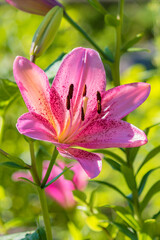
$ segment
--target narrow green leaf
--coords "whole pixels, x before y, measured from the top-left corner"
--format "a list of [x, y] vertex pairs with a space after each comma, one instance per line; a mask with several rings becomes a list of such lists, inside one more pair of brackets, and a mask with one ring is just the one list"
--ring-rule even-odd
[[129, 48], [128, 47], [127, 52], [150, 52], [150, 50], [145, 48]]
[[140, 148], [141, 147], [137, 147], [133, 148], [128, 148], [126, 149], [127, 153], [127, 157], [130, 163], [133, 163], [137, 155]]
[[140, 227], [138, 223], [134, 218], [131, 211], [130, 213], [126, 208], [119, 206], [109, 206], [114, 209], [114, 210], [118, 215], [118, 216], [126, 222], [130, 227], [136, 231], [139, 231], [140, 229]]
[[117, 222], [112, 222], [118, 229], [132, 240], [138, 240], [137, 235], [135, 232], [132, 231], [134, 230], [130, 231], [132, 230], [125, 225]]
[[125, 179], [128, 186], [131, 190], [132, 191], [136, 190], [137, 189], [136, 184], [136, 183], [133, 171], [130, 167], [123, 165], [121, 165], [121, 171], [123, 174]]
[[22, 169], [26, 169], [26, 167], [24, 167], [13, 162], [9, 162], [7, 161], [5, 162], [1, 162], [0, 165], [1, 166], [13, 168]]
[[17, 157], [15, 157], [9, 154], [1, 149], [0, 150], [0, 156], [3, 158], [4, 157], [10, 160], [9, 162], [2, 162], [1, 165], [5, 165], [5, 164], [11, 167], [15, 166], [16, 167], [17, 165], [17, 168], [26, 169], [30, 169], [30, 166], [26, 164], [23, 160]]
[[100, 4], [98, 0], [88, 0], [89, 4], [102, 14], [105, 15], [107, 12], [105, 8]]
[[72, 167], [67, 168], [66, 166], [63, 171], [50, 181], [42, 188], [44, 188], [48, 187], [50, 185], [63, 175], [67, 170], [68, 172], [68, 168], [69, 169]]
[[152, 219], [155, 219], [159, 217], [160, 215], [160, 210], [155, 214], [153, 215]]
[[144, 130], [145, 134], [148, 136], [150, 129], [159, 125], [160, 125], [160, 121], [159, 123], [154, 124], [148, 127]]
[[49, 80], [50, 84], [52, 84], [54, 78], [58, 70], [63, 58], [66, 54], [67, 53], [62, 52], [55, 61], [50, 64], [45, 70], [45, 72]]
[[138, 195], [140, 196], [144, 188], [148, 178], [152, 172], [160, 168], [160, 167], [156, 167], [156, 168], [149, 170], [143, 177], [139, 185], [138, 191]]
[[160, 153], [160, 145], [156, 147], [150, 151], [147, 155], [138, 169], [136, 175], [137, 175], [143, 166], [154, 157], [159, 153]]
[[118, 154], [114, 153], [111, 151], [104, 149], [97, 149], [99, 150], [95, 150], [92, 152], [100, 153], [104, 154], [105, 156], [105, 154], [111, 156], [112, 157], [120, 163], [125, 164], [127, 163], [122, 159], [124, 158], [121, 158]]
[[160, 191], [160, 180], [156, 182], [149, 190], [142, 201], [140, 205], [141, 212], [142, 211], [143, 211], [147, 205], [148, 203], [154, 195]]
[[109, 14], [106, 14], [105, 17], [105, 22], [106, 24], [111, 26], [116, 27], [119, 25], [119, 21], [116, 17]]
[[86, 204], [86, 201], [87, 197], [85, 193], [79, 190], [73, 190], [73, 194], [76, 198], [80, 200]]
[[23, 180], [33, 185], [39, 186], [37, 184], [33, 182], [28, 179], [23, 177], [19, 177], [18, 179]]
[[121, 165], [115, 161], [113, 159], [104, 157], [104, 159], [113, 169], [118, 171], [121, 172]]
[[116, 191], [128, 201], [131, 202], [131, 198], [130, 200], [121, 190], [118, 189], [120, 188], [118, 188], [112, 184], [107, 182], [95, 180], [91, 180], [90, 182], [93, 182], [104, 185], [110, 188], [111, 188]]
[[16, 99], [16, 96], [18, 96], [19, 91], [16, 83], [13, 82], [7, 79], [4, 79], [0, 78], [0, 111], [6, 110], [5, 109], [12, 101]]
[[143, 33], [140, 33], [138, 34], [133, 38], [126, 43], [122, 46], [121, 51], [123, 54], [125, 52], [134, 45], [140, 41], [143, 36]]
[[94, 190], [93, 190], [90, 196], [89, 205], [91, 209], [95, 206], [94, 205], [96, 195], [97, 189], [96, 189]]

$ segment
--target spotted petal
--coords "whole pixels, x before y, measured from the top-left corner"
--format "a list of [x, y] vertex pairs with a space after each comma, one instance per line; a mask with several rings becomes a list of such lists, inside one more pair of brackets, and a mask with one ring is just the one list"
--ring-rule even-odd
[[59, 153], [63, 156], [68, 158], [72, 158], [78, 161], [87, 174], [90, 178], [94, 178], [99, 175], [100, 172], [102, 167], [102, 162], [99, 154], [97, 154], [93, 153], [78, 149], [70, 148], [64, 149], [58, 148]]
[[121, 120], [99, 119], [95, 120], [94, 120], [76, 136], [72, 141], [76, 144], [75, 145], [87, 148], [94, 149], [102, 148], [119, 147], [137, 147], [147, 143], [147, 138], [144, 132], [127, 122], [125, 122]]

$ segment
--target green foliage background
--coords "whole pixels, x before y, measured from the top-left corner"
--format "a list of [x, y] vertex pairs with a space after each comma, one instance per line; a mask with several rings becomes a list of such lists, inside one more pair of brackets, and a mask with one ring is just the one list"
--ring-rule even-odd
[[[160, 122], [160, 32], [159, 28], [160, 18], [160, 4], [156, 1], [143, 2], [139, 1], [128, 3], [126, 0], [123, 33], [123, 43], [132, 38], [138, 33], [144, 32], [144, 36], [138, 45], [150, 50], [150, 52], [134, 53], [127, 53], [122, 57], [121, 66], [122, 71], [121, 78], [121, 84], [147, 80], [151, 85], [151, 93], [147, 101], [140, 107], [128, 116], [127, 120], [131, 123], [142, 129], [156, 123]], [[13, 170], [5, 167], [0, 166], [0, 234], [3, 234], [32, 229], [41, 222], [39, 201], [34, 188], [30, 185], [24, 182], [12, 182], [12, 176]], [[19, 55], [29, 58], [29, 52], [33, 36], [43, 17], [21, 12], [1, 1], [0, 10], [0, 78], [13, 80], [12, 65], [16, 56]], [[97, 219], [91, 218], [86, 219], [85, 213], [77, 208], [68, 212], [64, 210], [54, 202], [48, 198], [55, 238], [67, 240], [70, 239], [104, 239], [104, 232], [98, 228]], [[104, 17], [94, 9], [87, 3], [76, 2], [71, 4], [66, 4], [68, 14], [82, 26], [86, 31], [103, 49], [107, 46], [114, 51], [115, 39], [115, 33], [113, 28], [104, 24]], [[27, 111], [26, 107], [20, 94], [11, 105], [7, 108], [5, 118], [3, 134], [1, 144], [1, 148], [13, 155], [21, 157], [29, 164], [30, 160], [28, 149], [28, 144], [18, 132], [16, 128], [16, 122], [19, 116]], [[54, 42], [44, 55], [38, 59], [36, 63], [43, 69], [47, 68], [62, 52], [68, 52], [77, 46], [92, 47], [64, 18]], [[102, 207], [105, 205], [117, 205], [124, 206], [127, 204], [118, 193], [107, 187], [98, 185], [90, 182], [85, 192], [89, 200], [92, 191], [96, 189], [94, 207]], [[113, 170], [104, 160], [102, 172], [95, 180], [101, 180], [113, 183], [126, 194], [131, 194], [123, 178], [118, 172]], [[160, 127], [158, 126], [151, 129], [148, 138], [150, 142], [141, 148], [135, 163], [136, 170], [148, 152], [159, 145], [160, 141]], [[150, 218], [159, 211], [160, 207], [159, 201], [160, 197], [160, 191], [152, 199], [147, 206], [143, 214], [144, 218]], [[138, 182], [149, 169], [160, 166], [160, 155], [158, 154], [149, 162], [145, 166], [138, 176], [137, 180]], [[158, 180], [160, 175], [160, 170], [156, 170], [149, 178], [141, 197], [143, 198], [149, 188]], [[106, 3], [103, 4], [109, 13], [116, 14], [117, 8], [117, 3]], [[36, 148], [38, 151], [39, 145], [45, 146], [50, 155], [52, 151], [52, 144], [36, 141]], [[106, 66], [106, 71], [108, 82], [107, 89], [113, 87], [110, 75]], [[102, 208], [102, 212], [108, 215], [113, 214], [109, 209]], [[118, 149], [111, 150], [123, 157], [122, 151]], [[117, 239], [124, 239], [124, 236], [120, 232]], [[0, 118], [0, 125], [3, 125], [2, 118]], [[4, 94], [5, 88], [0, 94]], [[0, 105], [0, 111], [3, 112]]]

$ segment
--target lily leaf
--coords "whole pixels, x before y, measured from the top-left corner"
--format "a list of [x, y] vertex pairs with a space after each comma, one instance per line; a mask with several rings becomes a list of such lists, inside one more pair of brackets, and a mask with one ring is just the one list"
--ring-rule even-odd
[[50, 181], [43, 187], [41, 188], [45, 188], [52, 184], [54, 182], [63, 175], [66, 171], [70, 169], [72, 167], [67, 168], [66, 166], [63, 171]]
[[56, 74], [58, 70], [62, 60], [66, 53], [62, 52], [55, 61], [52, 62], [45, 70], [45, 72], [49, 80], [49, 81], [51, 85], [53, 81]]
[[125, 160], [124, 162], [123, 158], [121, 158], [118, 154], [114, 153], [111, 151], [104, 149], [97, 149], [99, 150], [95, 150], [92, 152], [101, 153], [105, 155], [108, 155], [112, 157], [120, 163], [121, 163], [125, 164]]
[[19, 91], [17, 86], [16, 83], [13, 82], [7, 79], [2, 79], [1, 77], [0, 82], [0, 111], [4, 111], [9, 104], [14, 100], [16, 99], [16, 96], [18, 96]]
[[149, 190], [142, 201], [140, 205], [141, 212], [142, 211], [143, 211], [147, 205], [148, 203], [154, 195], [160, 191], [160, 180], [156, 182]]
[[98, 0], [88, 0], [89, 4], [102, 14], [105, 15], [107, 12], [105, 8], [100, 4]]
[[133, 38], [122, 46], [121, 51], [123, 53], [125, 53], [127, 50], [140, 41], [143, 36], [143, 33], [140, 33], [138, 34]]
[[140, 229], [140, 227], [138, 223], [134, 218], [132, 214], [133, 213], [129, 211], [125, 208], [120, 206], [109, 205], [108, 207], [113, 209], [118, 215], [121, 219], [125, 221], [130, 227], [136, 231], [139, 231]]
[[23, 177], [19, 177], [18, 179], [23, 180], [33, 185], [38, 186], [37, 184], [33, 182], [28, 179]]
[[24, 169], [30, 169], [30, 166], [26, 164], [23, 160], [17, 157], [15, 157], [7, 153], [1, 149], [0, 150], [0, 156], [3, 157], [4, 157], [10, 160], [10, 161], [5, 162], [1, 162], [0, 165], [11, 167], [15, 168]]
[[135, 232], [131, 231], [132, 230], [125, 225], [117, 222], [112, 222], [118, 229], [132, 240], [138, 240], [137, 235]]
[[143, 177], [140, 183], [138, 190], [138, 195], [140, 196], [144, 188], [148, 178], [152, 172], [160, 168], [160, 167], [156, 167], [156, 168], [149, 170]]
[[118, 188], [112, 184], [107, 182], [95, 180], [91, 180], [90, 182], [93, 182], [107, 186], [107, 187], [111, 188], [116, 191], [127, 200], [127, 201], [132, 202], [131, 199], [130, 199], [120, 190], [118, 189], [120, 188]]
[[106, 14], [105, 17], [105, 22], [106, 24], [111, 26], [116, 27], [119, 25], [119, 21], [116, 17], [109, 14]]
[[123, 174], [127, 184], [129, 188], [133, 191], [137, 189], [135, 179], [133, 172], [133, 170], [127, 166], [123, 165], [121, 165], [121, 170]]
[[150, 52], [150, 50], [145, 48], [129, 48], [128, 47], [127, 52]]
[[73, 193], [74, 197], [75, 197], [86, 204], [86, 201], [87, 197], [85, 193], [79, 190], [73, 190]]
[[118, 171], [121, 172], [121, 165], [115, 161], [113, 159], [104, 157], [104, 159], [113, 169]]
[[160, 153], [160, 145], [151, 150], [145, 158], [140, 166], [137, 171], [136, 176], [138, 173], [144, 165], [159, 153]]

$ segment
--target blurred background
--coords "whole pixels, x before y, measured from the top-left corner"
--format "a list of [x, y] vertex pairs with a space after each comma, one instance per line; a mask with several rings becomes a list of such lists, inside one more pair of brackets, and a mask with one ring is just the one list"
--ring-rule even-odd
[[[143, 0], [132, 1], [126, 0], [123, 30], [123, 42], [132, 39], [137, 33], [143, 33], [143, 39], [136, 45], [149, 50], [144, 52], [128, 53], [124, 54], [121, 60], [121, 84], [129, 83], [133, 82], [146, 81], [151, 84], [151, 93], [147, 101], [140, 107], [128, 116], [127, 120], [139, 128], [144, 129], [153, 124], [160, 122], [160, 17], [160, 2], [156, 0], [147, 1]], [[31, 185], [24, 182], [13, 182], [12, 175], [15, 170], [4, 167], [0, 167], [0, 236], [7, 233], [22, 232], [28, 229], [34, 230], [41, 219], [39, 216], [41, 212], [38, 197], [35, 190]], [[7, 79], [14, 81], [12, 69], [13, 61], [17, 55], [23, 56], [29, 59], [29, 52], [33, 36], [43, 17], [26, 13], [16, 9], [1, 0], [0, 3], [0, 78]], [[55, 239], [64, 239], [62, 240], [74, 239], [78, 240], [83, 239], [104, 239], [105, 234], [90, 221], [85, 224], [87, 216], [83, 208], [83, 203], [80, 202], [77, 207], [71, 210], [65, 210], [50, 198], [48, 198], [49, 208], [51, 215], [53, 228]], [[89, 34], [102, 49], [108, 46], [114, 53], [115, 46], [115, 31], [113, 27], [107, 25], [104, 20], [104, 16], [98, 12], [85, 1], [65, 1], [63, 2], [69, 15]], [[3, 132], [1, 127], [2, 140], [0, 148], [13, 155], [24, 159], [26, 163], [30, 163], [28, 144], [23, 137], [16, 129], [16, 124], [18, 117], [28, 111], [21, 96], [19, 94], [16, 99], [6, 110]], [[66, 53], [78, 46], [89, 47], [93, 47], [63, 18], [60, 28], [52, 45], [45, 53], [42, 57], [38, 58], [36, 64], [45, 70], [62, 52]], [[110, 217], [114, 217], [110, 211], [102, 208], [105, 205], [115, 204], [123, 206], [127, 204], [118, 193], [109, 188], [100, 186], [90, 181], [85, 191], [88, 200], [93, 190], [95, 190], [94, 207], [100, 207], [103, 213]], [[113, 183], [118, 187], [126, 194], [130, 194], [130, 191], [121, 175], [115, 171], [103, 160], [103, 169], [97, 179]], [[148, 137], [149, 141], [146, 145], [141, 148], [135, 162], [135, 168], [136, 170], [148, 152], [159, 145], [160, 139], [160, 128], [157, 126], [150, 130]], [[143, 214], [143, 218], [149, 218], [160, 210], [160, 193], [157, 193], [152, 199]], [[143, 169], [137, 177], [137, 181], [152, 167], [156, 167], [160, 165], [160, 155], [156, 155]], [[103, 5], [109, 13], [116, 16], [118, 5], [117, 0], [113, 1], [102, 1]], [[142, 198], [155, 181], [159, 180], [160, 170], [157, 170], [149, 179], [148, 183], [145, 187]], [[49, 155], [51, 155], [53, 148], [52, 144], [36, 141], [36, 151], [38, 151], [40, 146], [45, 147]], [[107, 66], [105, 64], [107, 77], [107, 89], [113, 87], [111, 76]], [[123, 152], [118, 149], [110, 149], [114, 152], [124, 157]], [[0, 117], [0, 126], [3, 125], [2, 117]], [[124, 238], [119, 233], [119, 240]], [[0, 113], [3, 113], [0, 103]], [[42, 157], [47, 160], [47, 154]]]

